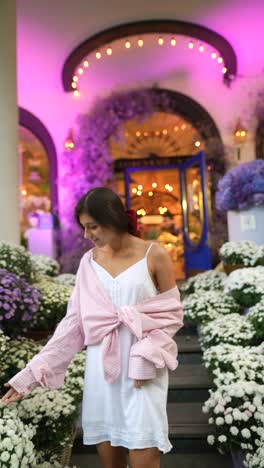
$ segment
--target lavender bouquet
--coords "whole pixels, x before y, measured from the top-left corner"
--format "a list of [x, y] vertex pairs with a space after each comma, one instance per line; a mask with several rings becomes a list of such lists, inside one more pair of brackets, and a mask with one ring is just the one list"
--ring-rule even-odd
[[4, 269], [0, 269], [0, 327], [7, 335], [16, 337], [30, 328], [30, 321], [40, 306], [41, 292], [29, 285], [26, 280], [15, 275]]
[[244, 210], [254, 206], [259, 206], [264, 205], [264, 160], [259, 159], [246, 163], [240, 164], [227, 172], [218, 184], [218, 190], [216, 194], [216, 206], [220, 211], [237, 210]]

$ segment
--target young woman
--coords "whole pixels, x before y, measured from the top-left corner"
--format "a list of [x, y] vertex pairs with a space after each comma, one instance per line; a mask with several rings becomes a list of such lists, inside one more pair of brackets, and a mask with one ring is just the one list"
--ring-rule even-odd
[[[182, 325], [182, 312], [170, 257], [166, 250], [156, 243], [147, 242], [136, 237], [134, 229], [119, 197], [108, 188], [98, 188], [90, 191], [80, 200], [76, 208], [76, 219], [83, 229], [85, 238], [91, 239], [95, 247], [83, 257], [77, 276], [77, 288], [72, 299], [73, 307], [80, 310], [82, 326], [73, 324], [73, 312], [68, 312], [51, 339], [41, 353], [29, 363], [27, 367], [9, 381], [11, 388], [1, 400], [6, 404], [19, 400], [37, 385], [48, 386], [48, 375], [57, 374], [63, 370], [74, 353], [87, 344], [82, 416], [84, 444], [96, 444], [102, 468], [127, 468], [127, 450], [129, 450], [130, 466], [134, 468], [160, 468], [160, 452], [167, 453], [171, 448], [168, 436], [168, 426], [166, 408], [168, 385], [168, 367], [176, 368], [177, 347], [171, 338]], [[57, 356], [60, 350], [58, 344], [68, 343], [71, 335], [73, 349], [67, 358]], [[57, 388], [63, 383], [63, 378], [55, 382], [50, 378], [50, 387]], [[87, 338], [80, 339], [80, 327]], [[58, 361], [57, 368], [54, 363], [55, 357]], [[66, 363], [62, 366], [63, 358]]]

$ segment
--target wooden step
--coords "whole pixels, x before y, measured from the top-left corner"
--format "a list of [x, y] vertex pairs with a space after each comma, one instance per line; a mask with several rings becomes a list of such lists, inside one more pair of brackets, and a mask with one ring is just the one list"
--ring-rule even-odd
[[[233, 467], [231, 459], [229, 455], [222, 456], [217, 453], [202, 453], [188, 454], [170, 453], [165, 455], [161, 455], [161, 468], [231, 468]], [[79, 468], [101, 468], [98, 456], [95, 454], [73, 454], [71, 461], [71, 466], [75, 465]]]
[[167, 409], [169, 425], [169, 430], [170, 438], [203, 438], [210, 434], [213, 428], [208, 424], [208, 417], [202, 411], [203, 402], [192, 402], [190, 403], [170, 403], [167, 405]]
[[203, 388], [211, 388], [213, 384], [212, 383], [209, 378], [208, 373], [206, 369], [203, 365], [189, 364], [183, 364], [178, 366], [178, 368], [174, 371], [170, 371], [169, 376], [169, 389], [196, 388], [196, 389]]
[[198, 339], [199, 338], [195, 335], [187, 335], [189, 334], [184, 335], [180, 335], [176, 334], [175, 338], [174, 338], [177, 344], [179, 353], [201, 353], [201, 348]]

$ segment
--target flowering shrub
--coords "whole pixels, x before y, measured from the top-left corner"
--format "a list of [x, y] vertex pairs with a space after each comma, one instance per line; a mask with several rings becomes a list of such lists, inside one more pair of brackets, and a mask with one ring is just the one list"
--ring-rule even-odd
[[[32, 358], [36, 354], [41, 350], [42, 346], [34, 341], [26, 338], [22, 338], [18, 340], [16, 339], [9, 340], [7, 349], [3, 357], [4, 364], [0, 372], [0, 388], [5, 383], [18, 372], [23, 369]], [[1, 362], [1, 355], [0, 357], [0, 364]], [[5, 388], [4, 394], [6, 390]]]
[[29, 285], [26, 280], [15, 275], [6, 270], [2, 269], [0, 271], [0, 327], [8, 336], [16, 336], [27, 330], [30, 326], [30, 322], [33, 318], [39, 308], [41, 297], [40, 292], [34, 287]]
[[218, 183], [218, 190], [216, 194], [216, 205], [218, 209], [222, 211], [233, 210], [242, 210], [247, 209], [253, 206], [257, 206], [264, 205], [264, 160], [259, 159], [246, 163], [242, 163], [228, 171]]
[[262, 246], [258, 246], [257, 251], [255, 254], [253, 262], [254, 267], [255, 266], [264, 266], [264, 245], [260, 245]]
[[31, 259], [31, 257], [24, 247], [8, 242], [0, 241], [0, 269], [5, 269], [9, 271], [30, 282], [34, 279], [35, 274], [33, 265]]
[[85, 365], [86, 353], [87, 352], [83, 351], [76, 354], [68, 367], [65, 377], [65, 381], [62, 390], [73, 398], [76, 404], [80, 403], [83, 395], [84, 379]]
[[255, 347], [246, 347], [227, 344], [219, 344], [219, 345], [211, 347], [204, 352], [203, 358], [205, 362], [205, 366], [214, 380], [214, 384], [217, 386], [226, 385], [237, 380], [244, 381], [252, 381], [264, 385], [264, 359], [261, 348]]
[[246, 462], [244, 463], [247, 468], [264, 468], [264, 437], [263, 435], [261, 439], [256, 441], [257, 448], [255, 452], [256, 453], [248, 453], [246, 456]]
[[257, 343], [257, 339], [253, 325], [250, 322], [245, 316], [241, 316], [233, 313], [216, 319], [202, 326], [200, 339], [203, 349], [223, 343], [245, 346]]
[[38, 312], [34, 317], [31, 328], [35, 330], [53, 330], [58, 322], [63, 318], [66, 313], [67, 309], [67, 305], [71, 294], [72, 288], [59, 284], [56, 282], [43, 280], [35, 285], [40, 289], [42, 294], [42, 298], [40, 304]]
[[263, 340], [264, 340], [264, 295], [263, 297], [259, 303], [249, 309], [249, 311], [248, 318], [253, 325], [255, 330], [256, 335]]
[[203, 411], [209, 415], [209, 424], [215, 424], [215, 433], [208, 436], [208, 444], [216, 446], [221, 453], [228, 452], [231, 448], [236, 449], [241, 448], [247, 450], [254, 450], [257, 445], [257, 440], [261, 437], [264, 432], [263, 424], [264, 420], [264, 386], [253, 382], [238, 381], [229, 385], [224, 385], [220, 387], [215, 391], [210, 390], [210, 396], [203, 406]]
[[64, 273], [66, 274], [62, 274], [54, 278], [56, 281], [65, 286], [70, 286], [74, 287], [75, 285], [76, 279], [76, 275], [68, 273]]
[[18, 414], [17, 408], [5, 407], [0, 402], [0, 432], [1, 436], [0, 441], [0, 464], [1, 468], [27, 468], [35, 466], [35, 452], [32, 440], [35, 434], [35, 430], [33, 426], [24, 424], [19, 417]]
[[234, 298], [241, 306], [248, 307], [254, 306], [257, 302], [258, 303], [264, 294], [264, 267], [260, 266], [252, 268], [245, 268], [234, 271], [230, 274], [226, 283], [225, 288], [225, 292], [230, 293]]
[[47, 256], [41, 255], [32, 255], [31, 258], [36, 273], [43, 275], [54, 276], [58, 275], [58, 274], [60, 270], [60, 266], [58, 262], [54, 259]]
[[213, 291], [223, 290], [224, 286], [227, 276], [224, 272], [208, 271], [209, 272], [200, 273], [193, 277], [189, 278], [186, 282], [181, 288], [181, 292], [185, 295], [191, 294], [195, 292], [206, 291], [215, 290]]
[[34, 424], [36, 431], [33, 440], [37, 450], [46, 450], [58, 444], [62, 445], [66, 445], [68, 441], [68, 435], [78, 416], [79, 408], [77, 408], [72, 397], [65, 392], [56, 390], [48, 390], [36, 387], [29, 396], [20, 401], [18, 408], [18, 416], [27, 424]]
[[255, 264], [255, 260], [258, 249], [258, 247], [256, 243], [252, 241], [231, 241], [223, 244], [220, 250], [220, 254], [223, 260], [223, 264], [241, 264], [247, 266], [252, 266]]
[[240, 307], [235, 301], [232, 296], [227, 295], [229, 294], [224, 295], [220, 292], [214, 291], [202, 291], [200, 295], [197, 291], [197, 293], [192, 294], [183, 300], [184, 315], [187, 322], [194, 324], [204, 324], [209, 321], [213, 320], [218, 317], [222, 315], [233, 313], [240, 313]]
[[0, 330], [0, 388], [2, 384], [6, 382], [7, 371], [8, 367], [6, 363], [6, 359], [8, 350], [8, 346], [10, 338], [8, 337]]

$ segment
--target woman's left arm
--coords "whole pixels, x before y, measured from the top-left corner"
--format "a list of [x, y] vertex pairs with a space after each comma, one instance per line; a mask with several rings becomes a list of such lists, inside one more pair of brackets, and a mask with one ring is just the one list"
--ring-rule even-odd
[[[175, 276], [172, 261], [168, 252], [159, 244], [154, 244], [151, 250], [151, 254], [148, 259], [150, 273], [154, 278], [160, 293], [163, 293], [176, 287]], [[142, 386], [147, 380], [155, 378], [156, 370], [155, 364], [143, 356], [144, 352], [141, 353], [143, 343], [141, 339], [141, 342], [137, 342], [131, 349], [130, 366], [130, 377], [135, 378], [135, 386], [138, 387]], [[161, 339], [159, 344], [156, 341], [156, 351], [158, 351], [159, 345], [162, 347], [168, 348], [169, 355], [175, 343], [171, 338], [182, 325], [182, 310], [180, 302], [177, 300], [178, 304], [175, 303], [175, 309], [178, 309], [178, 316], [174, 326], [167, 330], [160, 330], [159, 336]], [[136, 378], [136, 375], [142, 375], [140, 380]], [[143, 340], [149, 340], [147, 336]], [[160, 345], [162, 341], [164, 345]]]
[[175, 287], [176, 285], [175, 275], [172, 261], [170, 256], [168, 252], [164, 247], [157, 243], [153, 245], [149, 255], [149, 267], [151, 272], [155, 279], [160, 293], [162, 293]]

